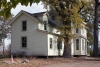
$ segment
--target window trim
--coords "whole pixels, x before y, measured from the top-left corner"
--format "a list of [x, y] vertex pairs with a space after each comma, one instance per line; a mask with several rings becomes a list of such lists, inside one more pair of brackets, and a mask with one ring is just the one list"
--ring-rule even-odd
[[83, 35], [84, 33], [84, 29], [82, 29]]
[[[80, 39], [76, 39], [76, 50], [79, 50], [79, 40]], [[78, 44], [77, 45], [77, 40], [78, 40]]]
[[47, 23], [48, 22], [44, 21], [44, 30], [47, 30]]
[[49, 48], [52, 49], [53, 47], [53, 43], [52, 45], [53, 41], [52, 38], [49, 38]]
[[82, 50], [84, 50], [85, 46], [84, 48], [85, 42], [85, 41], [86, 40], [82, 39]]
[[[22, 36], [21, 39], [21, 43], [20, 41], [21, 45], [21, 48], [27, 48], [27, 44], [28, 40], [27, 42], [27, 36]], [[25, 37], [26, 37], [26, 47], [22, 47], [22, 38]]]
[[76, 33], [79, 33], [79, 29], [76, 29]]
[[58, 41], [57, 43], [58, 49], [62, 49], [62, 41]]
[[[22, 20], [22, 24], [21, 22], [22, 26], [21, 24], [22, 28], [21, 26], [22, 30], [23, 31], [27, 31], [27, 20]], [[23, 22], [26, 21], [26, 30], [23, 30]]]

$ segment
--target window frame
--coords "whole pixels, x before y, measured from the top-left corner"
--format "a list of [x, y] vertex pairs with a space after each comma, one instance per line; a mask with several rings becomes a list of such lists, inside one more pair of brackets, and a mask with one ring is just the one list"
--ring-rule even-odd
[[85, 41], [86, 40], [82, 39], [82, 50], [84, 50]]
[[53, 47], [52, 42], [53, 42], [52, 38], [49, 38], [50, 45], [50, 49], [54, 48]]
[[[27, 20], [23, 20], [22, 23], [22, 31], [28, 31], [27, 30]], [[24, 25], [24, 22], [26, 22], [26, 25]], [[24, 30], [24, 26], [26, 29]]]
[[[21, 48], [27, 48], [27, 41], [27, 37], [26, 36], [22, 36], [21, 39]], [[26, 38], [26, 42], [23, 43], [26, 44], [26, 45], [23, 46], [22, 38]]]
[[76, 29], [76, 33], [79, 33], [79, 29]]
[[84, 29], [82, 29], [83, 34], [84, 33]]
[[47, 21], [44, 21], [44, 30], [47, 30]]
[[76, 50], [79, 50], [79, 39], [76, 39]]
[[56, 44], [58, 44], [58, 49], [62, 49], [62, 41], [60, 41]]

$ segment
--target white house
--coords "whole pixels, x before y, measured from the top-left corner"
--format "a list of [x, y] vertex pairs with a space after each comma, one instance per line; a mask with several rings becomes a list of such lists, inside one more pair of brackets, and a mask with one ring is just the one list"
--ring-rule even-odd
[[[44, 56], [56, 56], [61, 55], [62, 57], [64, 48], [64, 43], [62, 42], [57, 42], [60, 32], [59, 33], [55, 26], [57, 26], [57, 24], [55, 22], [55, 17], [56, 17], [51, 11], [49, 19], [47, 16], [48, 16], [46, 12], [37, 13], [33, 14], [23, 11], [20, 11], [15, 17], [9, 24], [11, 25], [11, 53], [25, 52], [27, 55]], [[78, 38], [72, 39], [71, 50], [71, 54], [74, 55], [87, 55], [87, 34], [86, 29], [75, 29], [74, 28], [73, 33], [75, 33], [79, 36], [76, 37]]]

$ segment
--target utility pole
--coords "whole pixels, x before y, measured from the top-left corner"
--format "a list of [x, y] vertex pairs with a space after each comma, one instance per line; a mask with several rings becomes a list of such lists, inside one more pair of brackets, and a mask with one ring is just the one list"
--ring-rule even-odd
[[93, 56], [95, 57], [99, 57], [98, 50], [98, 12], [99, 0], [95, 0], [95, 12], [94, 25], [94, 45], [93, 49], [94, 47], [93, 52]]

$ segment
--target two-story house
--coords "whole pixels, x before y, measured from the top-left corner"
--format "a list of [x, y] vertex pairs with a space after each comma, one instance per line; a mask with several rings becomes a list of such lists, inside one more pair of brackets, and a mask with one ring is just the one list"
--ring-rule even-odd
[[[50, 13], [49, 11], [49, 16], [48, 18], [48, 13], [44, 12], [43, 12], [32, 14], [22, 10], [22, 11], [19, 12], [9, 24], [11, 25], [11, 53], [25, 52], [27, 56], [28, 55], [43, 56], [56, 56], [61, 55], [61, 56], [63, 55], [64, 45], [63, 40], [62, 42], [58, 42], [60, 32], [58, 32], [57, 28], [56, 30], [56, 26], [60, 25], [55, 22], [56, 16], [52, 11]], [[76, 38], [72, 39], [71, 50], [71, 54], [74, 55], [87, 55], [87, 33], [85, 28], [83, 29], [75, 29], [74, 28], [73, 33], [76, 33], [78, 36]]]

